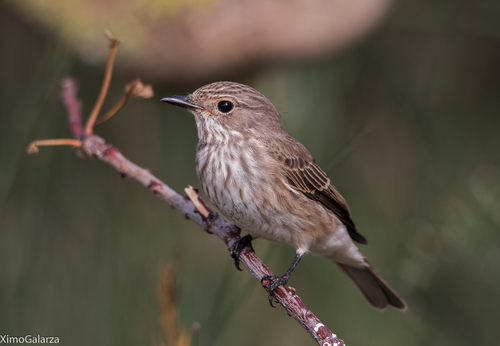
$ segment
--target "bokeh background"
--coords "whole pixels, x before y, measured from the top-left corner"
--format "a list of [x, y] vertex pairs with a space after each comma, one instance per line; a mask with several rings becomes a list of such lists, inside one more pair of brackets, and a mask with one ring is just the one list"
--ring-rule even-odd
[[[408, 312], [374, 310], [347, 279], [326, 259], [310, 256], [301, 262], [290, 281], [309, 308], [349, 345], [500, 345], [500, 26], [500, 2], [491, 0], [386, 1], [368, 0], [351, 3], [325, 1], [258, 1], [214, 0], [168, 1], [2, 0], [0, 10], [0, 334], [59, 336], [62, 345], [166, 345], [156, 287], [163, 266], [179, 259], [179, 323], [189, 331], [195, 321], [201, 325], [192, 345], [312, 345], [316, 344], [281, 307], [272, 310], [260, 285], [246, 272], [237, 272], [222, 242], [205, 233], [138, 184], [118, 176], [113, 169], [97, 161], [80, 159], [68, 147], [42, 148], [38, 155], [26, 155], [25, 148], [34, 139], [69, 137], [64, 110], [58, 99], [61, 78], [70, 75], [78, 79], [85, 114], [89, 113], [100, 88], [107, 51], [106, 28], [122, 40], [105, 111], [117, 101], [125, 84], [136, 76], [153, 85], [156, 95], [152, 100], [134, 100], [96, 131], [136, 163], [147, 168], [180, 193], [187, 185], [199, 186], [194, 164], [197, 135], [194, 119], [187, 111], [158, 102], [162, 96], [188, 93], [209, 82], [228, 79], [251, 85], [266, 95], [282, 114], [286, 129], [306, 146], [346, 198], [359, 230], [371, 243], [361, 250], [409, 304]], [[253, 242], [257, 252], [275, 273], [284, 273], [295, 254], [291, 247], [259, 241]]]

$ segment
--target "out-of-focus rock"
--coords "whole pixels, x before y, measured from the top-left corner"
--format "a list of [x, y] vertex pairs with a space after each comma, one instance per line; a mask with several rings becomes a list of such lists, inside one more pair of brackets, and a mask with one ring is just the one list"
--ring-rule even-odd
[[229, 74], [247, 66], [282, 60], [292, 61], [319, 56], [333, 52], [354, 42], [370, 31], [387, 13], [391, 0], [368, 0], [346, 1], [324, 0], [164, 0], [45, 0], [11, 0], [13, 5], [24, 13], [48, 27], [76, 50], [85, 61], [93, 63], [102, 63], [107, 55], [107, 48], [103, 41], [103, 32], [107, 29], [122, 40], [117, 64], [140, 71], [143, 77], [162, 79], [167, 78], [174, 79], [181, 78], [189, 80], [208, 77], [218, 74]]

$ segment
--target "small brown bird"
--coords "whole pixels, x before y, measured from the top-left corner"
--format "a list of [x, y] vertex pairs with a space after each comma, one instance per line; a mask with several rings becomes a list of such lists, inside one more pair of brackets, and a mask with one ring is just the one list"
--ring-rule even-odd
[[350, 278], [374, 308], [383, 309], [388, 305], [405, 311], [407, 306], [403, 299], [386, 283], [358, 249], [353, 241], [366, 244], [366, 240], [356, 229], [346, 202], [304, 146], [284, 130], [279, 113], [268, 99], [256, 90], [245, 85], [231, 82], [217, 82], [201, 87], [190, 95], [165, 97], [161, 101], [187, 108], [195, 116], [199, 139], [196, 157], [197, 174], [209, 199], [230, 221], [246, 231], [253, 238], [261, 237], [268, 240], [286, 243], [296, 248], [296, 257], [285, 275], [281, 277], [273, 277], [269, 297], [271, 304], [273, 291], [280, 285], [286, 284], [295, 267], [308, 251], [326, 257], [336, 263]]

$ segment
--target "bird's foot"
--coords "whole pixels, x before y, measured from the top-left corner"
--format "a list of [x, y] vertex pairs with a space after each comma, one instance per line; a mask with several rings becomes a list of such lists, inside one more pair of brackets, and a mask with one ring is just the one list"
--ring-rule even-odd
[[244, 248], [248, 246], [251, 248], [251, 243], [253, 239], [253, 237], [249, 234], [248, 234], [241, 238], [233, 244], [230, 251], [230, 255], [234, 260], [235, 265], [238, 270], [241, 271], [239, 257], [241, 252]]
[[286, 285], [289, 279], [289, 278], [286, 274], [280, 277], [279, 277], [272, 275], [265, 275], [261, 280], [261, 284], [266, 280], [272, 280], [272, 281], [269, 287], [268, 294], [269, 292], [268, 299], [270, 304], [272, 308], [276, 307], [273, 304], [274, 293], [277, 288], [282, 285]]

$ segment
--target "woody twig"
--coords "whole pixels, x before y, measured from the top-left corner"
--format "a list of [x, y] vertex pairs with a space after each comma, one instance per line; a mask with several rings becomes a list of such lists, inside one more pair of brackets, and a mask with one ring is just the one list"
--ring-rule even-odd
[[[108, 34], [111, 44], [110, 55], [101, 91], [85, 127], [83, 127], [81, 104], [77, 97], [78, 88], [76, 80], [69, 78], [65, 79], [62, 84], [61, 99], [67, 110], [69, 127], [73, 138], [39, 141], [32, 142], [27, 151], [31, 153], [38, 152], [38, 147], [44, 145], [68, 145], [79, 148], [86, 156], [100, 160], [114, 167], [121, 176], [128, 177], [138, 182], [162, 199], [170, 206], [184, 215], [188, 219], [203, 227], [207, 232], [215, 235], [223, 241], [230, 251], [235, 242], [240, 239], [240, 229], [235, 225], [228, 223], [216, 213], [210, 210], [195, 188], [190, 187], [185, 190], [187, 197], [182, 196], [176, 192], [156, 177], [148, 170], [138, 166], [124, 157], [116, 147], [106, 143], [104, 139], [93, 133], [93, 129], [96, 125], [105, 121], [115, 114], [131, 97], [153, 97], [152, 87], [143, 85], [138, 81], [134, 81], [125, 88], [125, 93], [121, 100], [104, 116], [96, 122], [98, 114], [105, 99], [111, 78], [111, 72], [119, 40]], [[345, 344], [308, 309], [291, 287], [279, 286], [274, 293], [274, 297], [285, 309], [288, 315], [293, 316], [306, 331], [322, 346], [344, 346]], [[261, 280], [266, 276], [274, 275], [257, 256], [251, 247], [247, 246], [240, 253], [239, 260], [262, 285], [269, 292], [270, 280]]]
[[154, 95], [151, 85], [145, 85], [138, 79], [134, 80], [126, 86], [122, 98], [105, 115], [98, 119], [98, 116], [107, 94], [111, 79], [116, 53], [120, 40], [112, 36], [111, 32], [107, 32], [106, 35], [110, 43], [110, 51], [103, 81], [99, 95], [84, 127], [81, 112], [81, 102], [77, 98], [78, 84], [74, 79], [68, 78], [63, 79], [62, 84], [61, 100], [65, 106], [68, 112], [68, 122], [73, 139], [60, 139], [38, 140], [31, 142], [26, 151], [31, 154], [39, 152], [39, 146], [71, 146], [77, 148], [82, 147], [82, 141], [84, 137], [92, 134], [94, 128], [108, 120], [132, 98], [150, 98]]
[[115, 57], [116, 53], [120, 40], [113, 37], [109, 31], [105, 33], [110, 42], [110, 51], [106, 68], [104, 78], [100, 92], [93, 109], [89, 117], [85, 127], [85, 134], [87, 135], [92, 134], [94, 125], [107, 94], [111, 80]]

